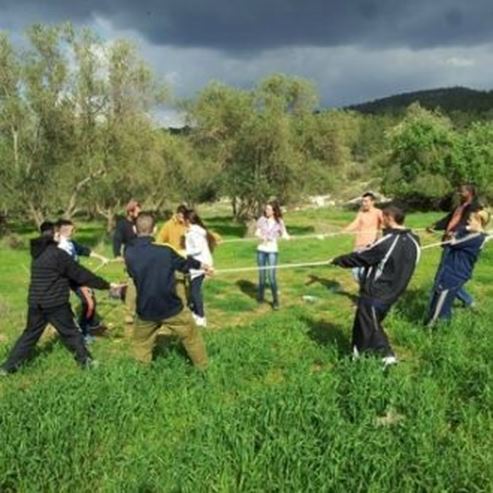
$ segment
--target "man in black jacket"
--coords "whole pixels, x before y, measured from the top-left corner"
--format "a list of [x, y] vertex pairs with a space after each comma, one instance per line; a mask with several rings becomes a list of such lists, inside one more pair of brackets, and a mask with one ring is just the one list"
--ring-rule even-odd
[[176, 292], [176, 271], [186, 273], [191, 269], [200, 269], [208, 273], [213, 273], [211, 268], [192, 258], [186, 258], [179, 254], [171, 246], [152, 243], [155, 223], [153, 216], [147, 213], [141, 213], [137, 219], [136, 225], [138, 238], [129, 245], [125, 253], [125, 259], [128, 271], [135, 284], [137, 294], [136, 315], [132, 339], [134, 352], [137, 359], [146, 363], [152, 361], [152, 355], [159, 329], [164, 326], [180, 338], [190, 358], [195, 366], [200, 369], [205, 369], [207, 365], [207, 355], [205, 345], [201, 334], [195, 324], [191, 311], [185, 306]]
[[41, 227], [41, 236], [31, 241], [31, 279], [29, 287], [27, 323], [24, 331], [10, 352], [6, 362], [0, 368], [0, 373], [5, 374], [15, 372], [30, 355], [47, 325], [52, 324], [59, 333], [61, 341], [74, 356], [77, 362], [83, 367], [90, 367], [93, 363], [91, 355], [84, 344], [83, 337], [76, 325], [69, 301], [71, 283], [98, 289], [119, 288], [92, 273], [75, 262], [68, 253], [59, 248], [55, 236], [55, 227], [53, 223], [45, 222]]
[[396, 359], [383, 328], [382, 323], [391, 307], [405, 290], [414, 272], [420, 256], [419, 238], [403, 226], [405, 215], [398, 207], [390, 206], [383, 210], [384, 236], [365, 249], [335, 258], [331, 263], [346, 268], [363, 267], [363, 272], [360, 285], [360, 294], [353, 329], [352, 345], [355, 358], [362, 352], [375, 353], [383, 357], [383, 361], [386, 365], [396, 363]]

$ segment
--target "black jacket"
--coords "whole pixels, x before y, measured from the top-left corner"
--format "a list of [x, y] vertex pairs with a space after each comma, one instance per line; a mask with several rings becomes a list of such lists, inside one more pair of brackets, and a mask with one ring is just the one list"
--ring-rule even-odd
[[122, 244], [124, 249], [136, 238], [135, 225], [134, 221], [132, 221], [126, 218], [122, 218], [117, 222], [116, 227], [113, 238], [113, 252], [115, 257], [118, 257], [122, 255]]
[[137, 314], [142, 320], [151, 321], [160, 321], [177, 315], [183, 308], [183, 303], [177, 295], [175, 287], [175, 271], [186, 273], [191, 269], [197, 269], [201, 268], [201, 263], [191, 258], [186, 258], [180, 255], [171, 246], [154, 244], [151, 236], [137, 238], [128, 245], [125, 251], [125, 260], [127, 269], [135, 284], [137, 292]]
[[413, 274], [420, 256], [419, 238], [408, 229], [389, 229], [384, 232], [384, 236], [366, 249], [338, 257], [333, 260], [333, 264], [345, 267], [363, 267], [364, 271], [360, 285], [360, 297], [388, 306], [396, 301], [406, 288]]
[[[460, 220], [452, 232], [456, 231], [463, 228], [467, 226], [467, 223], [472, 212], [478, 209], [478, 201], [475, 197], [471, 203], [464, 207], [461, 216]], [[448, 214], [433, 225], [433, 229], [440, 231], [445, 231], [453, 216], [455, 209]]]
[[59, 306], [69, 302], [70, 284], [91, 287], [97, 289], [109, 289], [109, 283], [103, 279], [93, 274], [73, 260], [70, 255], [58, 247], [57, 243], [48, 237], [41, 237], [30, 241], [32, 259], [31, 268], [31, 279], [29, 288], [28, 305], [48, 308]]

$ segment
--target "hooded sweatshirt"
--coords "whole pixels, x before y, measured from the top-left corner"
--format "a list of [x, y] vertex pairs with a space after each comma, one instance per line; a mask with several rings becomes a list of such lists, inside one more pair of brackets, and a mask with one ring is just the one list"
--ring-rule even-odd
[[164, 244], [168, 244], [176, 250], [180, 251], [180, 252], [184, 250], [185, 246], [184, 240], [187, 228], [186, 228], [185, 224], [179, 221], [176, 215], [173, 215], [172, 218], [165, 222], [158, 235], [156, 239], [157, 243]]
[[[206, 230], [197, 224], [192, 224], [188, 230], [185, 236], [186, 255], [204, 264], [211, 266], [213, 265], [213, 260], [207, 239], [207, 234]], [[204, 275], [204, 271], [200, 270], [190, 269], [190, 275], [192, 279]]]
[[58, 247], [57, 243], [50, 237], [41, 237], [30, 241], [32, 262], [31, 267], [31, 277], [28, 298], [28, 305], [44, 308], [51, 308], [63, 305], [69, 302], [70, 290], [71, 283], [81, 286], [86, 286], [96, 289], [109, 289], [109, 283], [78, 264], [68, 253]]

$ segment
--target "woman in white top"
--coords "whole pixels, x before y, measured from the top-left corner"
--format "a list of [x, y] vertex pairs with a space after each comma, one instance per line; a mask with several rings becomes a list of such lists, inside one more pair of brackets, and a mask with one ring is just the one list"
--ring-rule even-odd
[[[212, 267], [213, 263], [212, 253], [217, 243], [214, 235], [209, 232], [198, 215], [194, 210], [189, 210], [185, 215], [185, 221], [187, 228], [185, 235], [185, 246], [187, 255], [199, 261]], [[202, 286], [205, 276], [204, 271], [191, 269], [190, 272], [191, 281], [190, 292], [190, 307], [198, 326], [205, 327], [207, 324], [204, 309]]]
[[266, 283], [269, 282], [273, 298], [272, 306], [275, 310], [279, 309], [279, 303], [278, 290], [276, 278], [276, 266], [278, 262], [278, 239], [282, 238], [289, 239], [282, 217], [282, 213], [277, 202], [273, 201], [266, 204], [264, 211], [264, 215], [258, 219], [256, 232], [255, 234], [260, 241], [257, 248], [257, 263], [259, 267], [259, 282], [257, 299], [259, 303], [264, 302], [264, 296]]

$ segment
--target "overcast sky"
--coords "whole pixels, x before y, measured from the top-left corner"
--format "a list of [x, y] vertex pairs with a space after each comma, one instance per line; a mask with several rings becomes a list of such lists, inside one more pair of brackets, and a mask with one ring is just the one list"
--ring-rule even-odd
[[323, 106], [341, 106], [413, 90], [460, 85], [483, 89], [493, 89], [493, 0], [340, 0], [43, 0], [0, 0], [0, 29], [9, 31], [17, 38], [27, 26], [35, 22], [55, 23], [68, 20], [77, 25], [88, 25], [108, 40], [120, 37], [132, 38], [137, 42], [143, 55], [172, 86], [174, 94], [179, 97], [190, 96], [212, 79], [247, 88], [269, 73], [281, 72], [313, 79], [319, 90]]

